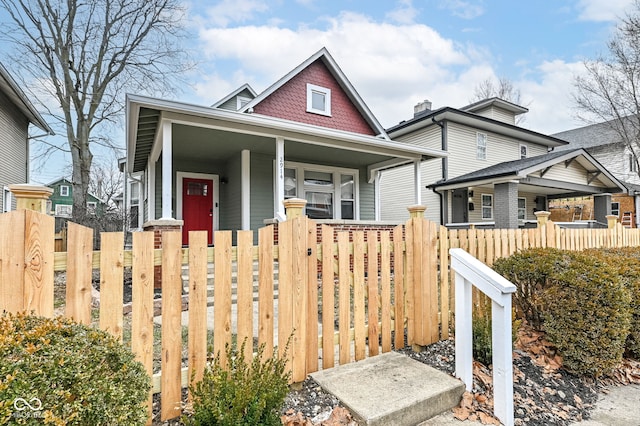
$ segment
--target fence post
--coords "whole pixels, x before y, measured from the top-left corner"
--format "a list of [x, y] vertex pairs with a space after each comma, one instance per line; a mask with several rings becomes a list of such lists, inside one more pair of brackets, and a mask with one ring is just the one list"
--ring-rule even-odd
[[540, 234], [541, 247], [546, 247], [553, 246], [554, 242], [549, 241], [549, 236], [548, 227], [551, 226], [549, 219], [551, 213], [547, 211], [537, 211], [533, 213], [537, 219], [537, 229]]
[[46, 206], [47, 208], [47, 202], [53, 191], [52, 188], [37, 185], [27, 184], [14, 184], [8, 186], [10, 191], [11, 191], [16, 199], [16, 206], [17, 210], [30, 210], [39, 212], [45, 214], [47, 213]]
[[[280, 350], [292, 331], [293, 335], [288, 357], [291, 363], [292, 381], [298, 383], [303, 382], [307, 375], [307, 313], [310, 308], [308, 304], [308, 248], [307, 219], [302, 213], [307, 200], [295, 198], [283, 201], [287, 220], [282, 225], [282, 234], [280, 235], [279, 248], [289, 244], [290, 250], [285, 250], [288, 254], [284, 259], [280, 258], [279, 314], [279, 324], [278, 331]], [[279, 326], [285, 324], [284, 330]], [[288, 277], [289, 283], [284, 282]]]
[[46, 215], [46, 202], [52, 190], [46, 187], [27, 184], [9, 185], [9, 188], [16, 198], [16, 203], [19, 211], [6, 213], [0, 223], [0, 228], [7, 229], [2, 234], [11, 236], [0, 241], [0, 271], [0, 311], [5, 310], [12, 312], [28, 311], [43, 316], [53, 317], [54, 305], [54, 218]]
[[614, 215], [606, 215], [608, 229], [613, 229], [615, 226], [617, 222], [618, 216]]
[[423, 242], [423, 219], [426, 206], [422, 205], [412, 205], [408, 207], [410, 217], [407, 228], [407, 267], [406, 271], [407, 275], [407, 309], [408, 317], [407, 326], [408, 342], [412, 347], [414, 351], [421, 351], [424, 349], [426, 333], [425, 326], [425, 320], [426, 310], [429, 302], [423, 299], [424, 289], [426, 285], [424, 261], [425, 250]]

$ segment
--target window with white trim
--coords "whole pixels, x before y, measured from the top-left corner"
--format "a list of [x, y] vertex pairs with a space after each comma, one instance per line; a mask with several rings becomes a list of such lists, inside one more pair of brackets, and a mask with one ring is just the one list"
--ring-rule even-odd
[[482, 160], [486, 160], [487, 156], [487, 135], [483, 133], [477, 133], [477, 159]]
[[88, 201], [87, 204], [87, 211], [92, 214], [95, 214], [97, 209], [97, 202], [92, 201]]
[[60, 196], [66, 197], [69, 196], [70, 191], [70, 187], [67, 185], [60, 185]]
[[636, 156], [632, 153], [628, 154], [628, 166], [629, 172], [637, 173], [638, 169]]
[[358, 170], [351, 169], [317, 166], [309, 164], [286, 162], [284, 172], [284, 191], [285, 199], [297, 197], [306, 199], [305, 214], [311, 219], [340, 219], [355, 220], [359, 219], [358, 206]]
[[520, 144], [519, 146], [520, 152], [520, 159], [523, 159], [528, 157], [528, 146], [524, 144]]
[[307, 112], [330, 116], [331, 116], [331, 90], [323, 87], [307, 83]]
[[12, 199], [13, 199], [11, 191], [6, 187], [4, 188], [3, 189], [3, 199], [2, 197], [3, 203], [3, 212], [8, 212], [12, 210]]
[[518, 220], [525, 220], [526, 218], [526, 198], [518, 198]]
[[72, 215], [72, 211], [73, 205], [57, 204], [55, 208], [55, 216], [66, 217], [71, 217]]
[[493, 194], [481, 194], [481, 205], [482, 209], [481, 212], [483, 220], [488, 219], [488, 220], [493, 219]]

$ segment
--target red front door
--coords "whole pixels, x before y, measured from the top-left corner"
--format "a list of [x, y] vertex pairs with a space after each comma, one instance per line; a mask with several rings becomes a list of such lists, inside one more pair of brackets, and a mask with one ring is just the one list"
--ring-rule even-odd
[[183, 245], [188, 245], [188, 232], [196, 230], [204, 230], [208, 231], [208, 243], [212, 245], [214, 213], [213, 198], [213, 181], [208, 179], [183, 178], [183, 186], [182, 193], [183, 201], [182, 205], [183, 229]]

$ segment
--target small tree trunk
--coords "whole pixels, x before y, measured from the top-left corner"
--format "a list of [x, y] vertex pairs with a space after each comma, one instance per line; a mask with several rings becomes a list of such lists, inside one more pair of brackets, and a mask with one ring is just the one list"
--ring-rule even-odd
[[77, 223], [82, 224], [86, 224], [87, 220], [87, 207], [86, 203], [90, 179], [90, 172], [93, 156], [90, 150], [89, 141], [89, 124], [85, 121], [81, 121], [78, 125], [78, 135], [71, 149], [73, 161], [72, 183], [73, 197], [73, 220]]

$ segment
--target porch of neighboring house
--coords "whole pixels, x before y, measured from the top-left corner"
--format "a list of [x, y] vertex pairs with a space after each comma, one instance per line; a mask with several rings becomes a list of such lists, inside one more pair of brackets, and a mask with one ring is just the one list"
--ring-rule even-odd
[[[515, 229], [535, 226], [536, 212], [549, 210], [556, 200], [570, 199], [579, 200], [567, 212], [567, 221], [558, 221], [558, 215], [552, 217], [553, 222], [563, 225], [574, 220], [570, 226], [605, 227], [612, 212], [627, 221], [633, 218], [620, 212], [632, 212], [632, 210], [622, 210], [620, 199], [612, 203], [612, 195], [626, 190], [625, 186], [583, 150], [551, 152], [539, 156], [501, 163], [451, 179], [441, 181], [429, 186], [442, 196], [442, 214], [446, 226], [453, 229], [468, 228], [500, 228]], [[590, 206], [580, 201], [588, 199], [592, 200]]]

